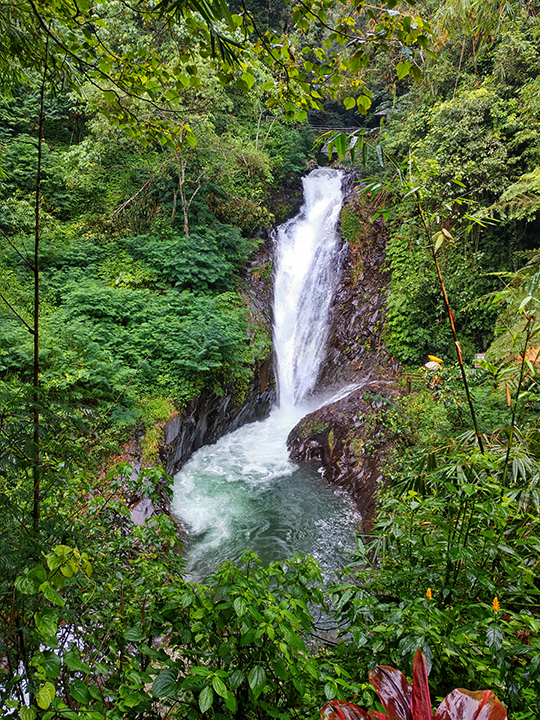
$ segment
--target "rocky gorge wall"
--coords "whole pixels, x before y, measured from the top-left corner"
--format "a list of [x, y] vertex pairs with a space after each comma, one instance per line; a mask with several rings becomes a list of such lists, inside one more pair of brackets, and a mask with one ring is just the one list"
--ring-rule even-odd
[[[352, 383], [358, 386], [350, 395], [307, 416], [289, 433], [288, 446], [292, 461], [318, 467], [326, 481], [350, 492], [367, 526], [374, 510], [376, 489], [383, 480], [382, 465], [392, 444], [380, 417], [385, 405], [399, 394], [394, 381], [399, 367], [384, 346], [387, 289], [390, 277], [386, 254], [387, 233], [381, 218], [371, 220], [378, 208], [359, 192], [359, 185], [349, 176], [349, 192], [342, 211], [340, 224], [343, 241], [341, 277], [331, 309], [331, 325], [328, 349], [317, 383], [317, 391], [334, 391]], [[248, 311], [253, 343], [266, 343], [266, 356], [253, 368], [253, 384], [239, 399], [233, 388], [227, 388], [223, 396], [208, 394], [194, 399], [187, 408], [169, 418], [163, 427], [163, 440], [159, 455], [161, 464], [171, 476], [202, 446], [216, 442], [219, 438], [249, 422], [266, 418], [275, 400], [275, 382], [271, 355], [273, 246], [272, 235], [266, 234], [244, 278], [240, 291]], [[154, 511], [147, 501], [136, 497], [131, 516], [142, 523]], [[165, 499], [159, 510], [170, 510]]]
[[357, 182], [351, 188], [341, 213], [341, 234], [345, 243], [341, 277], [332, 306], [329, 348], [317, 382], [318, 390], [337, 390], [348, 384], [358, 385], [358, 389], [345, 397], [306, 416], [291, 431], [287, 441], [291, 459], [298, 463], [320, 468], [322, 476], [330, 483], [346, 490], [353, 498], [364, 520], [366, 530], [374, 513], [376, 488], [384, 481], [383, 466], [391, 446], [391, 438], [381, 419], [385, 406], [401, 393], [394, 382], [400, 366], [389, 354], [384, 342], [387, 290], [391, 275], [386, 256], [387, 232], [381, 217], [371, 220], [379, 208], [369, 198], [362, 195]]
[[384, 481], [383, 466], [393, 443], [384, 424], [382, 413], [386, 404], [391, 402], [399, 393], [394, 384], [383, 381], [370, 381], [341, 400], [325, 406], [303, 418], [288, 436], [287, 445], [291, 460], [297, 463], [320, 468], [322, 477], [329, 483], [347, 491], [354, 501], [362, 517], [362, 530], [368, 531], [375, 509], [375, 496], [377, 488]]
[[[162, 426], [158, 463], [170, 475], [175, 474], [200, 447], [214, 443], [224, 435], [237, 429], [244, 425], [267, 417], [276, 399], [271, 340], [272, 334], [272, 320], [271, 316], [272, 298], [271, 282], [273, 262], [272, 239], [267, 233], [262, 239], [250, 265], [245, 271], [239, 290], [248, 313], [248, 323], [251, 342], [257, 346], [258, 359], [252, 368], [252, 383], [240, 393], [234, 386], [225, 386], [223, 394], [207, 393], [194, 398], [186, 408], [173, 414]], [[170, 503], [166, 492], [161, 492], [158, 508], [147, 498], [133, 496], [130, 502], [131, 516], [135, 523], [142, 524], [156, 512], [170, 513]], [[127, 460], [133, 465], [134, 473], [139, 473], [142, 466], [140, 437], [134, 436], [126, 448], [122, 460]]]

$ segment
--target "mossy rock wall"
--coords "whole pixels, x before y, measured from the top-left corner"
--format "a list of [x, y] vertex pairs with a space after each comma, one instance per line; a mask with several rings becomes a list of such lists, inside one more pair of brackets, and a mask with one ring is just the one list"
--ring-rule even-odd
[[389, 355], [384, 342], [387, 288], [390, 281], [390, 271], [386, 256], [387, 233], [382, 216], [378, 215], [381, 203], [361, 194], [357, 183], [353, 188], [342, 209], [340, 226], [346, 254], [343, 263], [341, 280], [337, 289], [331, 311], [331, 327], [328, 351], [318, 379], [318, 389], [337, 388], [348, 382], [362, 381], [367, 376], [373, 379], [393, 379], [399, 367]]

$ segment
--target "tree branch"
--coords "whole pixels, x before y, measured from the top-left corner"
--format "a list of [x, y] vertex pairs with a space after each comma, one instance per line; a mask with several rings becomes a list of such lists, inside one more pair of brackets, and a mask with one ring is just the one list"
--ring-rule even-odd
[[8, 306], [17, 317], [25, 326], [29, 332], [33, 335], [34, 331], [32, 328], [17, 311], [11, 304], [3, 294], [4, 293], [0, 292], [0, 297]]

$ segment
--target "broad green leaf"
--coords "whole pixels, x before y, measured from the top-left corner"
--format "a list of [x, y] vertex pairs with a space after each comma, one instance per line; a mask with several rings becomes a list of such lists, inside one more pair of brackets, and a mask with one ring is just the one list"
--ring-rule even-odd
[[219, 677], [215, 676], [212, 679], [212, 683], [213, 687], [217, 694], [224, 698], [227, 696], [228, 691], [226, 686], [222, 680]]
[[436, 254], [442, 245], [445, 239], [443, 234], [442, 232], [438, 232], [433, 236], [434, 246], [434, 253]]
[[65, 606], [65, 601], [55, 589], [54, 589], [49, 581], [45, 581], [39, 588], [47, 600], [57, 605], [61, 606]]
[[152, 686], [152, 691], [155, 696], [159, 698], [168, 697], [174, 695], [176, 690], [176, 683], [178, 674], [176, 669], [170, 668], [165, 668], [155, 679]]
[[55, 687], [51, 682], [47, 682], [37, 690], [36, 695], [36, 701], [39, 707], [43, 709], [47, 709], [51, 703], [55, 696]]
[[69, 689], [71, 696], [78, 702], [84, 704], [88, 703], [90, 699], [90, 695], [87, 687], [85, 683], [79, 679], [75, 679], [70, 686]]
[[252, 74], [248, 72], [244, 72], [241, 77], [242, 77], [242, 79], [246, 84], [249, 90], [250, 89], [251, 89], [255, 82], [255, 78]]
[[411, 64], [407, 61], [402, 61], [396, 66], [397, 76], [398, 74], [398, 79], [402, 79], [403, 78], [409, 74], [411, 68]]
[[233, 606], [238, 617], [240, 617], [245, 614], [248, 608], [247, 603], [245, 599], [241, 597], [237, 597], [233, 602]]
[[111, 60], [101, 59], [98, 66], [101, 72], [107, 75], [110, 73], [112, 66]]
[[273, 668], [275, 672], [282, 681], [287, 681], [289, 677], [288, 667], [284, 660], [278, 660], [273, 664]]
[[91, 671], [89, 665], [80, 660], [79, 655], [77, 649], [73, 649], [64, 654], [64, 660], [65, 664], [69, 670], [86, 673], [90, 673]]
[[368, 150], [368, 146], [364, 141], [362, 138], [362, 164], [364, 168], [364, 170], [367, 166]]
[[502, 646], [504, 639], [504, 634], [498, 626], [494, 625], [490, 625], [486, 632], [486, 637], [488, 646], [493, 650], [499, 650]]
[[212, 688], [210, 686], [206, 686], [201, 692], [199, 696], [199, 707], [202, 713], [205, 713], [212, 705], [214, 696]]
[[224, 699], [227, 706], [230, 711], [234, 713], [236, 711], [237, 705], [236, 699], [234, 695], [230, 692], [227, 692], [227, 694]]
[[144, 632], [140, 628], [136, 627], [132, 627], [127, 629], [124, 633], [125, 639], [131, 642], [138, 642], [142, 640], [146, 637]]
[[230, 675], [229, 682], [229, 686], [234, 690], [238, 688], [241, 685], [245, 678], [243, 672], [240, 670], [236, 670]]
[[194, 602], [194, 597], [192, 593], [185, 592], [182, 596], [181, 602], [183, 606], [183, 607], [187, 607], [192, 604], [193, 600]]
[[14, 584], [16, 589], [20, 592], [24, 594], [35, 594], [37, 591], [39, 586], [38, 586], [26, 575], [19, 575], [16, 579]]
[[330, 161], [332, 158], [334, 147], [335, 144], [334, 141], [330, 141], [328, 145], [328, 155]]
[[347, 110], [351, 109], [356, 106], [356, 100], [352, 97], [349, 96], [344, 99], [343, 103], [345, 107]]
[[48, 677], [54, 678], [58, 677], [61, 671], [61, 661], [60, 657], [51, 651], [44, 651], [40, 659], [40, 664], [45, 670]]
[[144, 698], [143, 693], [134, 692], [136, 693], [131, 693], [127, 695], [127, 696], [123, 698], [123, 702], [127, 707], [132, 708], [137, 706]]
[[260, 665], [255, 665], [249, 673], [248, 677], [248, 681], [249, 685], [252, 690], [255, 699], [259, 696], [264, 688], [266, 681], [266, 672], [264, 668]]
[[344, 133], [340, 133], [335, 139], [334, 143], [337, 151], [339, 158], [345, 158], [347, 151], [347, 135]]
[[90, 682], [87, 686], [90, 694], [92, 698], [99, 701], [103, 701], [103, 696], [101, 692], [97, 686], [91, 683]]
[[361, 95], [357, 98], [356, 103], [360, 111], [365, 114], [370, 107], [371, 107], [372, 103], [371, 99], [365, 95]]
[[331, 700], [335, 698], [337, 689], [335, 684], [331, 682], [327, 682], [324, 686], [324, 692], [327, 699], [327, 700]]
[[56, 636], [58, 619], [57, 611], [49, 607], [45, 607], [40, 612], [35, 615], [35, 623], [38, 630], [44, 637]]
[[28, 577], [38, 584], [41, 584], [46, 581], [47, 577], [45, 568], [41, 565], [37, 565], [28, 572]]
[[37, 710], [34, 706], [28, 707], [24, 706], [19, 709], [20, 720], [35, 720], [37, 714]]

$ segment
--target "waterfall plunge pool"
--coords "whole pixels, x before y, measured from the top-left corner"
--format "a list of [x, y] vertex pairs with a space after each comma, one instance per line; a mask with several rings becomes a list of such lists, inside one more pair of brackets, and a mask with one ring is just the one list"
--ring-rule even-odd
[[193, 579], [200, 580], [212, 572], [216, 565], [227, 560], [237, 562], [244, 551], [253, 550], [266, 562], [285, 559], [297, 553], [313, 555], [326, 575], [330, 575], [348, 562], [348, 549], [355, 548], [355, 534], [360, 518], [351, 499], [344, 493], [329, 487], [314, 469], [297, 466], [289, 460], [286, 445], [287, 434], [307, 414], [326, 403], [321, 399], [315, 400], [312, 394], [326, 351], [330, 323], [329, 312], [340, 275], [342, 245], [336, 229], [343, 200], [341, 171], [320, 167], [303, 178], [304, 203], [298, 215], [278, 228], [275, 234], [274, 323], [274, 351], [279, 404], [266, 420], [245, 426], [196, 452], [175, 477], [173, 510], [187, 530], [186, 557], [187, 569]]
[[265, 563], [287, 558], [297, 553], [310, 554], [316, 558], [326, 575], [347, 564], [348, 549], [355, 546], [355, 531], [360, 519], [353, 502], [345, 493], [331, 489], [316, 470], [297, 466], [289, 460], [285, 441], [290, 430], [310, 409], [296, 407], [285, 410], [276, 407], [268, 419], [247, 425], [224, 437], [213, 445], [202, 448], [186, 463], [175, 479], [173, 510], [188, 531], [186, 550], [187, 571], [194, 580], [200, 580], [212, 572], [216, 565], [227, 560], [237, 562], [244, 551], [253, 549]]

